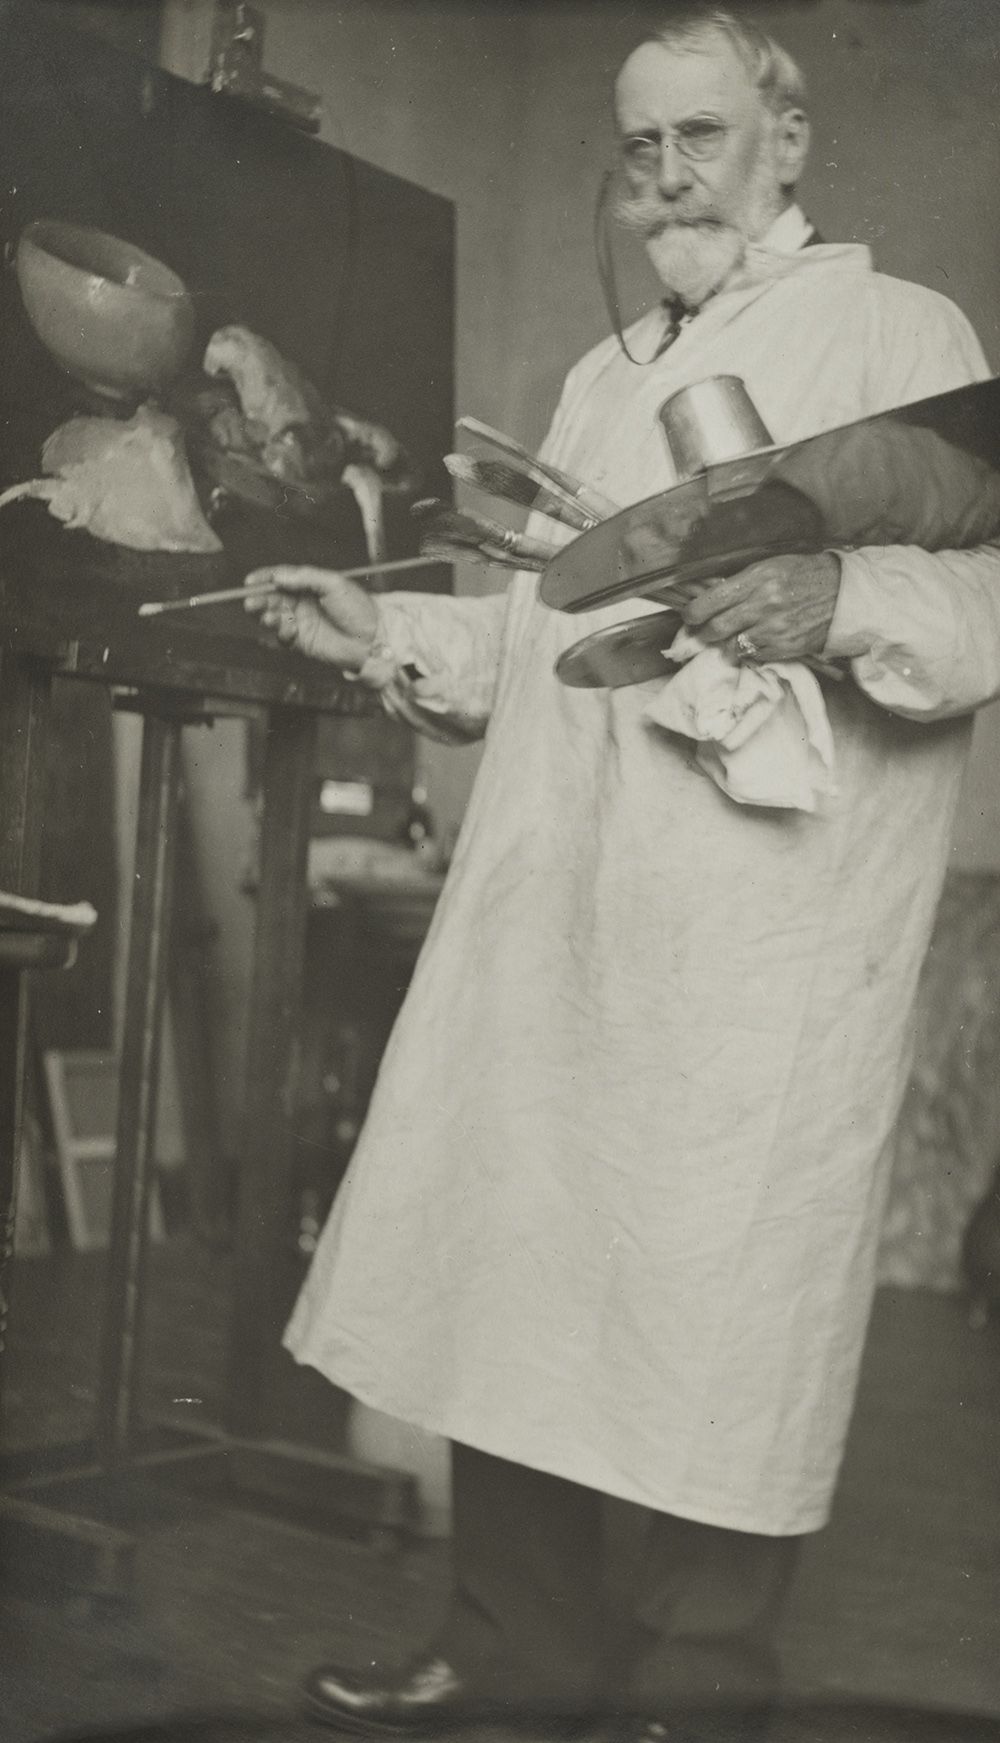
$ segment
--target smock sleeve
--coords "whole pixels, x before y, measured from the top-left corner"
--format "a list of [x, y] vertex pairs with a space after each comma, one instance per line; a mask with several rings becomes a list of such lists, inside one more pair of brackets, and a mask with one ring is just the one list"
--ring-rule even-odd
[[[377, 600], [381, 620], [373, 651], [358, 676], [379, 692], [385, 710], [430, 738], [458, 745], [483, 737], [494, 704], [507, 613], [509, 590], [484, 596], [462, 597], [404, 592], [383, 594]], [[550, 459], [558, 458], [580, 389], [581, 365], [569, 373], [540, 453]], [[526, 531], [547, 535], [552, 529], [544, 516], [528, 516]]]
[[828, 657], [849, 659], [855, 681], [878, 705], [910, 718], [932, 720], [968, 712], [1000, 695], [1000, 545], [987, 545], [968, 550], [929, 553], [912, 546], [893, 545], [843, 553], [841, 587], [825, 651]]
[[458, 597], [411, 592], [381, 594], [376, 601], [380, 618], [373, 648], [358, 677], [379, 693], [385, 711], [429, 737], [448, 743], [463, 744], [482, 737], [492, 709], [507, 602], [503, 593], [477, 597]]
[[[985, 542], [968, 549], [927, 550], [912, 544], [870, 544], [841, 552], [841, 587], [825, 650], [827, 657], [848, 659], [856, 684], [880, 706], [911, 719], [930, 721], [964, 713], [1000, 695], [1000, 545]], [[918, 295], [910, 308], [885, 312], [870, 336], [872, 365], [881, 378], [873, 396], [885, 405], [900, 405], [987, 378], [990, 372], [971, 326], [954, 306], [934, 294], [911, 287]]]

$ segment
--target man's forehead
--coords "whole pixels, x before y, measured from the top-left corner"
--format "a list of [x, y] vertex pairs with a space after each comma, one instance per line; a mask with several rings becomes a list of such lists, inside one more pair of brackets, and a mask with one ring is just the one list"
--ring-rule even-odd
[[627, 131], [650, 121], [677, 120], [686, 115], [706, 108], [734, 119], [760, 106], [760, 97], [739, 57], [727, 42], [723, 40], [697, 49], [674, 49], [655, 41], [641, 44], [624, 63], [615, 85], [615, 109], [620, 127]]

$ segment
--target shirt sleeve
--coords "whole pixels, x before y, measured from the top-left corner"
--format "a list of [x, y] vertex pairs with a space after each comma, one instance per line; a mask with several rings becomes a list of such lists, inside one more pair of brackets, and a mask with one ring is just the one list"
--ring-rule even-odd
[[465, 744], [483, 736], [493, 705], [507, 602], [505, 593], [470, 598], [402, 591], [378, 596], [379, 623], [374, 648], [358, 677], [378, 692], [388, 714], [403, 720], [425, 735], [445, 743]]
[[[969, 549], [928, 551], [913, 545], [887, 544], [840, 551], [841, 586], [825, 650], [828, 657], [849, 659], [855, 683], [880, 706], [911, 719], [931, 721], [967, 712], [1000, 695], [1000, 544], [981, 544]], [[905, 304], [888, 320], [884, 312], [872, 340], [873, 366], [883, 378], [876, 395], [883, 405], [901, 405], [987, 378], [990, 372], [972, 328], [955, 307], [933, 293], [923, 291], [907, 310]]]

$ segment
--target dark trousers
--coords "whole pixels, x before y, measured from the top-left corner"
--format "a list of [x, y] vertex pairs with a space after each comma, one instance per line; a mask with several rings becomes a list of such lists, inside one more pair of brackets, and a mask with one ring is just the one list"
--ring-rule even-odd
[[778, 1681], [773, 1633], [793, 1571], [798, 1541], [710, 1527], [663, 1513], [650, 1513], [627, 1617], [612, 1614], [604, 1580], [604, 1496], [579, 1485], [457, 1445], [453, 1447], [455, 1586], [438, 1647], [455, 1667], [507, 1699], [576, 1711], [597, 1703], [654, 1715], [706, 1704], [753, 1707], [772, 1698]]

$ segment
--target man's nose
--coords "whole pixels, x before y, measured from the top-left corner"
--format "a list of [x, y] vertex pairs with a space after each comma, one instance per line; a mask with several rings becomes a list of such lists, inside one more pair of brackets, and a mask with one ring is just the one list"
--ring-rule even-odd
[[665, 137], [661, 142], [660, 161], [657, 183], [660, 193], [667, 197], [674, 196], [690, 186], [692, 177], [689, 161], [680, 150], [676, 141], [670, 137]]

